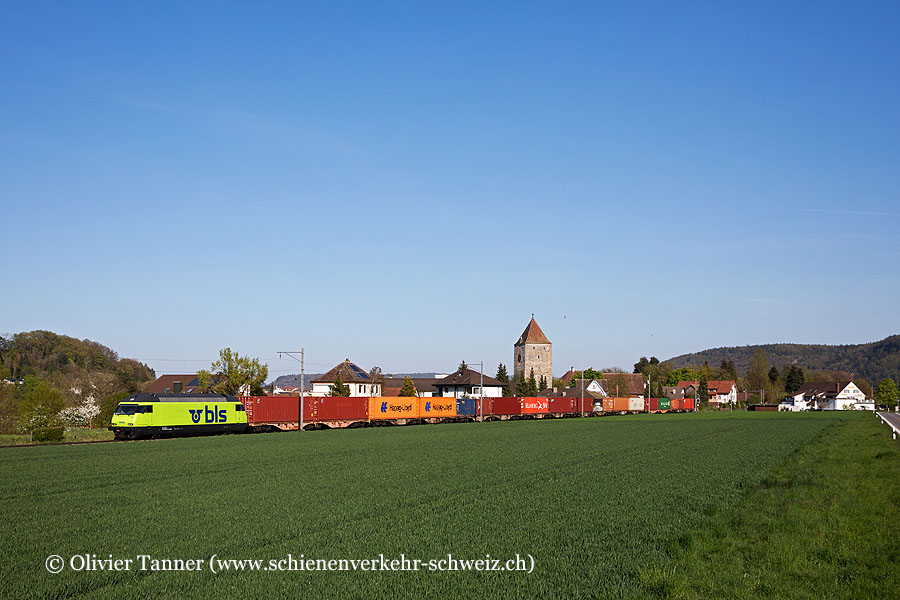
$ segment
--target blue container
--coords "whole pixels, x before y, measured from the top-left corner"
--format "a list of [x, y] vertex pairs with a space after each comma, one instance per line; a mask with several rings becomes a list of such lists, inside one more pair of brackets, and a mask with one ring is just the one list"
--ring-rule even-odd
[[462, 416], [474, 416], [476, 413], [477, 403], [477, 399], [457, 399], [457, 415]]

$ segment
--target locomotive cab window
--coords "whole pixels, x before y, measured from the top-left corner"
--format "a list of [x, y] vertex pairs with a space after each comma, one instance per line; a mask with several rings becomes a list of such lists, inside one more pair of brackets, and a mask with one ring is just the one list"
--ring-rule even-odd
[[244, 411], [244, 407], [243, 404], [239, 403], [235, 405], [235, 410], [239, 412], [243, 412]]
[[136, 404], [120, 404], [117, 408], [115, 412], [116, 415], [124, 415], [128, 416], [133, 415], [139, 411], [140, 406]]

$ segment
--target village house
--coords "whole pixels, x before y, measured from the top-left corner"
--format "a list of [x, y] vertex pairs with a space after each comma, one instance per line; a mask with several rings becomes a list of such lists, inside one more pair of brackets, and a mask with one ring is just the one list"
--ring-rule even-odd
[[369, 374], [347, 358], [326, 373], [312, 381], [312, 396], [328, 396], [339, 375], [342, 381], [350, 390], [350, 397], [382, 397], [382, 383], [378, 381], [373, 381]]
[[464, 397], [503, 397], [503, 383], [496, 379], [486, 375], [482, 376], [479, 372], [463, 367], [456, 372], [434, 382], [434, 396], [459, 398]]
[[779, 410], [809, 410], [813, 409], [828, 410], [875, 410], [874, 399], [867, 398], [863, 391], [851, 381], [830, 382], [824, 381], [815, 381], [803, 384], [796, 392], [787, 396], [779, 406]]
[[[708, 390], [709, 406], [714, 407], [726, 405], [737, 405], [737, 388], [734, 380], [710, 380], [708, 383]], [[699, 395], [699, 381], [679, 381], [675, 388], [676, 397], [694, 397], [695, 393]]]

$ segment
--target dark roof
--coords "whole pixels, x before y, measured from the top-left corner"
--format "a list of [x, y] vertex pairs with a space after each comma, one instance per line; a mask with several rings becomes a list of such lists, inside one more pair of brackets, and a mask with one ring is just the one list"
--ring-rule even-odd
[[121, 401], [122, 403], [133, 402], [199, 402], [205, 400], [215, 400], [227, 402], [238, 402], [237, 397], [230, 395], [214, 393], [192, 393], [188, 394], [166, 393], [154, 393], [141, 392], [131, 395]]
[[[708, 391], [712, 394], [728, 394], [735, 385], [735, 380], [708, 380]], [[699, 386], [699, 381], [679, 381], [676, 387], [682, 388], [686, 388], [690, 386]]]
[[141, 392], [159, 394], [173, 392], [175, 382], [180, 382], [182, 386], [181, 393], [200, 393], [198, 376], [195, 374], [173, 374], [171, 375], [163, 375], [143, 389]]
[[[385, 377], [383, 382], [382, 395], [388, 397], [397, 395], [389, 392], [393, 390], [397, 392], [402, 389], [404, 377]], [[440, 379], [432, 378], [410, 378], [414, 383], [417, 393], [434, 392], [434, 384]]]
[[347, 359], [337, 365], [326, 373], [310, 383], [333, 383], [339, 374], [344, 383], [348, 383], [370, 382], [368, 374], [357, 365]]
[[[442, 379], [438, 379], [434, 383], [435, 386], [439, 385], [450, 386], [474, 386], [481, 385], [482, 378], [481, 374], [470, 369], [466, 368], [462, 370], [458, 370], [454, 373]], [[504, 384], [497, 379], [484, 375], [483, 380], [485, 386], [503, 386]]]
[[[628, 391], [630, 395], [636, 395], [640, 396], [644, 395], [644, 376], [640, 373], [614, 373], [609, 372], [601, 374], [604, 379], [599, 382], [606, 390], [608, 394], [615, 394], [615, 382], [620, 380], [628, 383], [629, 390]], [[624, 391], [620, 387], [619, 394]], [[607, 389], [606, 385], [609, 385], [611, 389]]]
[[561, 377], [559, 382], [560, 386], [564, 387], [568, 387], [570, 382], [575, 376], [575, 371], [573, 367]]
[[835, 397], [852, 382], [848, 381], [831, 382], [825, 381], [815, 381], [804, 384], [790, 396], [795, 396], [802, 393], [804, 396], [823, 395], [826, 397]]
[[515, 345], [519, 345], [527, 343], [540, 344], [551, 344], [535, 320], [533, 316], [532, 316], [531, 320], [516, 343]]
[[[556, 391], [552, 388], [541, 391], [538, 393], [538, 397], [545, 397], [549, 398], [556, 397], [581, 398], [581, 388], [577, 386], [574, 388], [556, 388]], [[586, 389], [584, 391], [584, 395], [585, 399], [600, 400], [604, 397], [602, 394], [590, 391]]]

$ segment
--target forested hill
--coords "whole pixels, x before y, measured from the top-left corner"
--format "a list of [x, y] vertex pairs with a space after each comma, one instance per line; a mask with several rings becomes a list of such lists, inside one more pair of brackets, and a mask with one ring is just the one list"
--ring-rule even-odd
[[813, 371], [844, 371], [862, 377], [875, 384], [885, 377], [889, 377], [897, 381], [900, 377], [900, 335], [894, 335], [877, 342], [855, 345], [826, 345], [774, 344], [716, 348], [670, 358], [667, 362], [674, 368], [678, 368], [689, 365], [702, 365], [707, 362], [714, 367], [720, 365], [723, 359], [733, 361], [739, 374], [745, 374], [753, 354], [758, 348], [765, 351], [770, 365], [777, 367], [794, 364], [805, 367]]
[[121, 359], [116, 352], [101, 344], [90, 340], [81, 340], [47, 331], [38, 331], [17, 333], [7, 338], [0, 337], [0, 376], [14, 380], [21, 380], [30, 375], [51, 382], [61, 389], [78, 385], [88, 378], [94, 387], [103, 382], [102, 392], [123, 390], [138, 391], [142, 385], [156, 378], [153, 370], [140, 362], [130, 359]]

